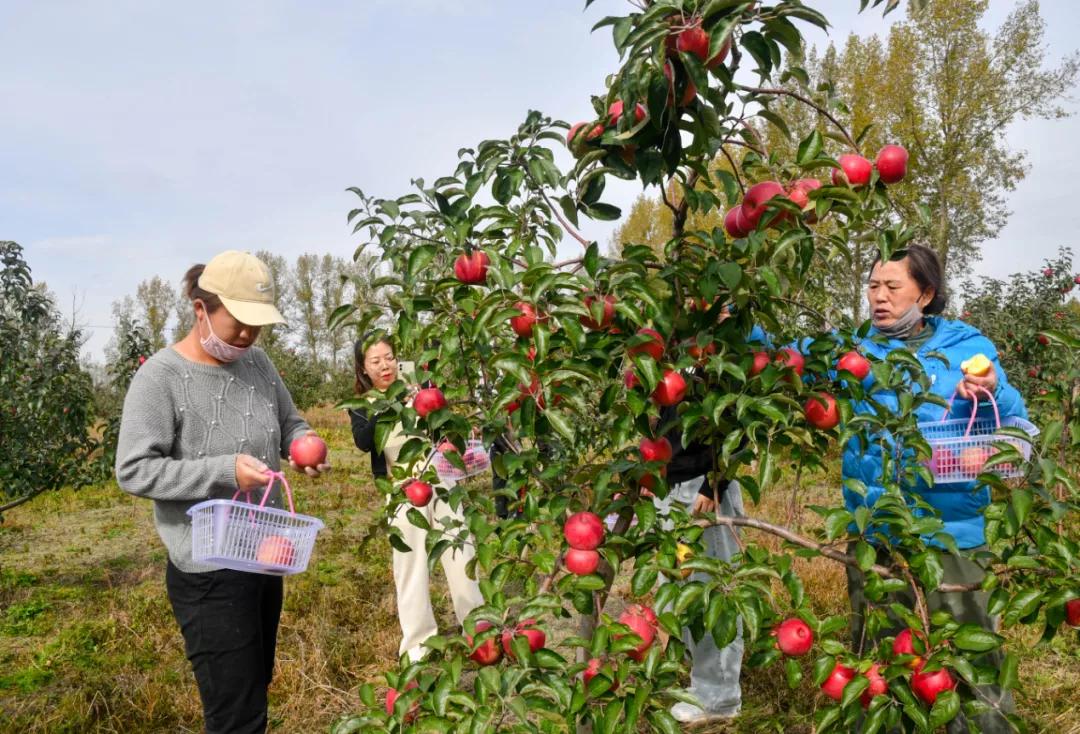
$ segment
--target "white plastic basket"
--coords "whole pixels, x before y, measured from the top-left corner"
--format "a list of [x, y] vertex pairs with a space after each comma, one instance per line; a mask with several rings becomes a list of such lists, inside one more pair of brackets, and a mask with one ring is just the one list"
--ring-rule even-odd
[[[196, 562], [242, 571], [272, 575], [292, 575], [306, 570], [318, 531], [325, 526], [318, 518], [295, 513], [291, 491], [283, 473], [271, 471], [271, 478], [258, 505], [251, 502], [251, 493], [247, 491], [247, 501], [238, 501], [240, 490], [230, 500], [216, 499], [198, 503], [187, 511], [192, 520], [192, 559]], [[280, 480], [288, 499], [289, 511], [265, 506], [275, 479]]]
[[456, 446], [442, 452], [438, 446], [434, 449], [430, 457], [431, 464], [442, 481], [458, 481], [487, 471], [491, 465], [489, 453], [480, 440], [468, 440], [466, 444], [466, 448], [461, 457], [466, 468], [462, 469], [445, 458], [445, 453], [450, 451], [457, 452]]
[[[1001, 427], [1018, 428], [1032, 437], [1039, 435], [1038, 427], [1026, 420], [1018, 417], [1001, 418], [991, 392], [981, 388], [974, 388], [975, 393], [971, 416], [967, 419], [947, 419], [956, 393], [954, 393], [941, 421], [919, 423], [919, 428], [931, 447], [932, 455], [927, 464], [937, 483], [973, 481], [984, 471], [983, 467], [987, 460], [997, 452], [996, 443], [1007, 443], [1016, 447], [1026, 461], [1031, 457], [1031, 441], [998, 433]], [[1015, 478], [1023, 475], [1023, 467], [1012, 464], [1000, 464], [986, 470], [1003, 478]], [[994, 418], [976, 416], [979, 391], [987, 396], [994, 410]]]

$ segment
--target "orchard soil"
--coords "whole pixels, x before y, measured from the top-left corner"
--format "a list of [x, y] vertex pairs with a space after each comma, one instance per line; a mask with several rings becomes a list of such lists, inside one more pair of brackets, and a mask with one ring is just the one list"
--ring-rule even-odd
[[[111, 483], [43, 496], [7, 514], [0, 528], [0, 732], [43, 733], [199, 732], [202, 728], [197, 692], [164, 591], [165, 554], [153, 528], [150, 502], [126, 495]], [[394, 665], [398, 635], [388, 544], [380, 538], [358, 553], [360, 539], [383, 503], [371, 480], [367, 457], [353, 448], [347, 420], [341, 413], [325, 407], [308, 411], [308, 418], [329, 444], [333, 473], [319, 480], [293, 477], [300, 510], [325, 519], [309, 571], [287, 580], [275, 678], [271, 691], [271, 731], [291, 733], [325, 732], [341, 715], [361, 709], [356, 687], [366, 681], [385, 688], [380, 672]], [[1080, 644], [1077, 633], [1067, 632], [1047, 647], [1035, 647], [1035, 633], [1007, 632], [1022, 653], [1019, 709], [1037, 731], [1080, 734]], [[794, 693], [776, 668], [744, 672], [744, 713], [734, 722], [696, 727], [695, 732], [811, 732], [814, 708], [822, 702], [807, 675]], [[817, 614], [842, 613], [847, 604], [842, 570], [831, 562], [799, 561]], [[805, 476], [800, 504], [831, 504], [837, 496], [837, 476]], [[790, 491], [778, 488], [748, 513], [784, 523]], [[437, 615], [444, 630], [454, 625], [448, 594], [440, 577], [433, 594]], [[616, 616], [629, 591], [629, 576], [619, 576], [609, 612]], [[567, 623], [548, 636], [554, 642], [571, 631]], [[812, 525], [815, 516], [804, 511], [803, 522]]]

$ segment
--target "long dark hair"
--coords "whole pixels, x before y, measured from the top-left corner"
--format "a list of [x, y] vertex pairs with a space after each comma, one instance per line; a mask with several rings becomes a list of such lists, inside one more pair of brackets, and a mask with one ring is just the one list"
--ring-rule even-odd
[[379, 344], [386, 344], [391, 350], [395, 350], [393, 343], [388, 335], [380, 330], [364, 334], [362, 338], [354, 342], [354, 363], [355, 391], [357, 395], [364, 395], [374, 387], [371, 379], [364, 370], [364, 361], [367, 350]]
[[[933, 289], [935, 295], [923, 310], [925, 314], [932, 315], [942, 313], [947, 305], [947, 296], [942, 264], [938, 254], [932, 249], [923, 245], [914, 244], [896, 253], [891, 259], [895, 261], [906, 258], [909, 273], [919, 286], [921, 293], [925, 293], [928, 289]], [[871, 264], [870, 273], [881, 260], [880, 253]]]

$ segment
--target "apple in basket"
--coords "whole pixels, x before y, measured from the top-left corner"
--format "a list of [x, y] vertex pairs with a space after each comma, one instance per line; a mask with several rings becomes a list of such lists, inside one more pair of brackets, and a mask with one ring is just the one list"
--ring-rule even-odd
[[981, 472], [985, 463], [990, 457], [990, 452], [985, 446], [972, 446], [962, 450], [959, 459], [959, 466], [961, 471], [967, 474], [977, 474]]
[[291, 540], [285, 537], [277, 535], [272, 535], [263, 539], [257, 549], [256, 560], [261, 563], [269, 565], [286, 566], [291, 566], [295, 558], [295, 548]]
[[955, 472], [957, 468], [956, 457], [953, 451], [945, 447], [934, 447], [932, 451], [932, 456], [928, 464], [930, 471], [935, 474], [944, 476]]

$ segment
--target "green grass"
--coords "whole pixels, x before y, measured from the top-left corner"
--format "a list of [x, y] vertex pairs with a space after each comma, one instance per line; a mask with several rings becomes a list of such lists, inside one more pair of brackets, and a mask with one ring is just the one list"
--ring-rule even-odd
[[[59, 733], [199, 732], [202, 724], [197, 691], [164, 590], [165, 553], [153, 529], [151, 502], [128, 496], [112, 484], [43, 496], [6, 515], [0, 538], [0, 732]], [[357, 688], [363, 682], [385, 685], [380, 673], [394, 665], [399, 634], [387, 543], [379, 538], [360, 551], [358, 543], [383, 504], [370, 479], [368, 459], [353, 448], [346, 420], [328, 409], [311, 411], [309, 418], [330, 443], [335, 472], [315, 482], [303, 476], [292, 479], [299, 509], [326, 520], [309, 571], [287, 580], [275, 680], [270, 692], [273, 730], [290, 734], [324, 731], [341, 715], [361, 709]], [[1018, 706], [1035, 731], [1080, 732], [1080, 646], [1075, 635], [1064, 635], [1048, 647], [1037, 647], [1031, 634], [1008, 633], [1023, 652]], [[735, 724], [696, 729], [701, 732], [810, 732], [814, 708], [820, 701], [808, 679], [791, 692], [777, 668], [744, 672], [744, 713]], [[847, 604], [842, 572], [832, 563], [799, 561], [807, 589], [819, 614], [842, 612]], [[752, 512], [756, 516], [784, 520], [787, 494], [779, 490]], [[452, 628], [454, 615], [441, 582], [434, 593], [436, 611], [445, 630]], [[801, 502], [833, 502], [834, 483], [819, 480], [819, 489], [805, 491]], [[623, 574], [616, 582], [615, 596], [628, 596], [629, 579]]]

